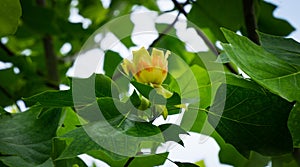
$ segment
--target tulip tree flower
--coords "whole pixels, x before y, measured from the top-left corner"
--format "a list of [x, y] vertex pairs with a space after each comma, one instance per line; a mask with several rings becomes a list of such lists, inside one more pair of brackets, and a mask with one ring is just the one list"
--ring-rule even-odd
[[161, 50], [153, 48], [152, 50], [151, 57], [147, 50], [143, 47], [137, 51], [133, 51], [133, 61], [130, 61], [126, 59], [125, 58], [122, 64], [121, 64], [124, 71], [128, 76], [130, 72], [136, 80], [138, 82], [142, 83], [147, 84], [155, 88], [158, 93], [162, 95], [166, 98], [172, 97], [172, 93], [162, 87], [161, 85], [166, 78], [167, 77], [168, 69], [168, 63], [167, 59], [170, 54], [170, 51], [168, 51], [164, 54], [165, 53]]
[[132, 73], [134, 77], [138, 82], [153, 85], [155, 87], [162, 84], [162, 83], [165, 79], [167, 75], [168, 69], [168, 63], [167, 59], [171, 51], [167, 51], [165, 55], [163, 51], [153, 48], [151, 56], [149, 54], [147, 50], [143, 47], [137, 51], [133, 51], [133, 60], [132, 62], [124, 58], [124, 62], [122, 64], [123, 69], [126, 74]]

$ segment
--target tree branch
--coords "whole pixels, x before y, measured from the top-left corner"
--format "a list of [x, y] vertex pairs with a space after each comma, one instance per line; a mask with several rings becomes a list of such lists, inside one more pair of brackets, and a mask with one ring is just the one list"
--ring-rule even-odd
[[[198, 35], [202, 38], [204, 42], [211, 51], [217, 56], [219, 55], [219, 53], [215, 46], [205, 35], [202, 31], [196, 28], [195, 29]], [[184, 15], [187, 19], [187, 14], [182, 5], [179, 4], [176, 0], [172, 0], [172, 3], [173, 1], [175, 7], [178, 9], [179, 13], [185, 14]], [[232, 64], [227, 63], [223, 64], [226, 66], [229, 71], [235, 74], [239, 74], [238, 73], [231, 65]]]
[[53, 41], [51, 36], [49, 35], [45, 35], [43, 38], [43, 43], [45, 52], [46, 64], [46, 65], [48, 76], [49, 81], [58, 86], [59, 80], [58, 70], [57, 65], [57, 58], [54, 51]]
[[162, 38], [168, 33], [178, 20], [180, 13], [179, 11], [174, 21], [161, 33], [160, 34], [158, 38], [154, 40], [150, 46], [148, 47], [152, 47], [156, 45], [158, 41]]
[[[57, 89], [59, 89], [59, 85], [58, 87], [59, 82], [58, 65], [57, 60], [58, 62], [54, 49], [53, 40], [51, 36], [46, 34], [42, 37], [44, 48], [45, 53], [45, 57], [47, 72], [48, 79], [51, 84], [56, 86], [54, 87]], [[36, 0], [36, 2], [39, 6], [44, 7], [46, 6], [46, 1], [44, 0]]]
[[7, 46], [0, 42], [0, 47], [6, 52], [8, 56], [14, 56], [14, 54]]
[[258, 35], [255, 30], [256, 30], [257, 26], [256, 22], [254, 5], [254, 0], [243, 0], [243, 7], [244, 19], [246, 27], [247, 37], [252, 41], [257, 44], [260, 44]]

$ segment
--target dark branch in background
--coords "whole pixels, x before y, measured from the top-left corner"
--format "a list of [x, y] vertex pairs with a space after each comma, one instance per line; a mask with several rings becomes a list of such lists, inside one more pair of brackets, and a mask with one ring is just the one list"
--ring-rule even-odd
[[[49, 82], [53, 84], [51, 85], [55, 85], [54, 87], [55, 89], [59, 89], [59, 85], [58, 87], [59, 82], [58, 65], [57, 58], [54, 49], [53, 40], [51, 36], [46, 34], [43, 37], [43, 42], [45, 54], [45, 61], [47, 70], [47, 74]], [[41, 7], [45, 7], [46, 5], [46, 1], [44, 0], [36, 0], [36, 3]]]
[[254, 0], [243, 0], [243, 7], [244, 19], [246, 27], [247, 37], [252, 41], [257, 44], [259, 44], [259, 39], [258, 35], [255, 30], [256, 30], [257, 27], [255, 13], [254, 4]]
[[6, 52], [8, 56], [14, 56], [14, 54], [7, 46], [0, 42], [0, 47]]
[[148, 47], [152, 47], [156, 45], [160, 39], [166, 35], [168, 33], [178, 20], [180, 13], [179, 11], [174, 21], [161, 33], [160, 34], [158, 38], [154, 40], [150, 46]]
[[[219, 55], [219, 53], [214, 44], [210, 42], [210, 40], [206, 37], [202, 31], [196, 28], [195, 29], [197, 33], [203, 40], [210, 50], [217, 56]], [[182, 13], [187, 19], [187, 13], [184, 9], [183, 7], [185, 7], [179, 3], [175, 0], [172, 0], [172, 3], [173, 1], [175, 7], [178, 9], [179, 13]], [[223, 64], [226, 66], [229, 71], [235, 74], [239, 74], [238, 73], [231, 65], [232, 64], [227, 63]], [[187, 4], [186, 2], [185, 4]]]

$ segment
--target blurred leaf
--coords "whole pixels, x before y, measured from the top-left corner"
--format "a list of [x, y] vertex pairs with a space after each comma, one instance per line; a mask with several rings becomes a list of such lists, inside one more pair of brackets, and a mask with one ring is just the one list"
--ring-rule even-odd
[[31, 3], [23, 1], [20, 1], [22, 6], [23, 13], [22, 15], [22, 19], [25, 25], [30, 28], [32, 32], [43, 34], [57, 34], [59, 33], [58, 26], [59, 25], [55, 24], [55, 11], [51, 8], [47, 8], [34, 5]]
[[24, 80], [22, 80], [19, 76], [14, 73], [13, 68], [10, 68], [6, 69], [0, 70], [0, 98], [2, 95], [3, 100], [0, 100], [0, 105], [2, 106], [11, 105], [15, 100], [19, 99], [21, 95], [20, 96], [17, 92], [21, 91], [19, 90], [25, 85]]
[[225, 50], [227, 55], [230, 59], [235, 64], [254, 80], [271, 91], [290, 101], [300, 100], [300, 86], [296, 83], [300, 83], [300, 74], [299, 69], [295, 68], [293, 64], [281, 59], [274, 55], [264, 50], [262, 47], [258, 46], [245, 37], [240, 36], [228, 30], [223, 29], [224, 34], [231, 45], [225, 44], [223, 46]]
[[41, 111], [36, 109], [30, 109], [30, 110], [7, 117], [1, 118], [0, 125], [1, 136], [0, 137], [0, 153], [5, 156], [0, 156], [0, 160], [4, 163], [10, 166], [32, 166], [42, 164], [50, 158], [51, 148], [51, 142], [52, 138], [56, 136], [56, 130], [61, 112], [60, 113], [61, 109], [50, 109], [44, 112], [44, 114], [37, 119], [37, 114]]
[[102, 5], [101, 1], [97, 0], [79, 0], [78, 6], [80, 14], [84, 17], [87, 18], [92, 19], [90, 20], [94, 23], [92, 24], [98, 25], [104, 20], [106, 19], [107, 9], [104, 9]]
[[19, 20], [22, 14], [22, 10], [21, 7], [19, 0], [2, 0], [0, 6], [0, 25], [1, 23], [0, 30], [0, 37], [8, 35], [11, 35], [15, 33], [19, 24]]
[[221, 27], [224, 27], [233, 31], [237, 31], [244, 25], [243, 10], [243, 6], [242, 1], [238, 0], [221, 0], [223, 1], [216, 0], [210, 1], [212, 0], [197, 0], [193, 5], [191, 10], [188, 15], [189, 20], [198, 26], [208, 36], [210, 40], [214, 43], [218, 40], [225, 42], [225, 38], [220, 30]]
[[276, 8], [276, 6], [270, 3], [264, 1], [260, 1], [258, 11], [257, 22], [257, 26], [259, 31], [264, 32], [270, 34], [281, 36], [286, 36], [290, 34], [291, 32], [295, 30], [294, 27], [285, 20], [277, 18], [274, 17], [274, 12]]
[[[263, 155], [281, 155], [292, 151], [292, 139], [286, 124], [288, 116], [293, 104], [273, 94], [267, 92], [262, 93], [238, 86], [227, 85], [225, 93], [225, 89], [221, 89], [217, 93], [214, 105], [210, 109], [208, 121], [214, 126], [216, 126], [216, 130], [226, 142], [231, 144], [236, 147], [237, 150], [245, 156], [248, 157], [251, 150], [255, 151]], [[218, 94], [226, 93], [226, 99], [220, 99]], [[224, 111], [220, 107], [219, 103], [221, 103], [226, 100]], [[220, 87], [226, 86], [225, 84]]]
[[290, 130], [293, 140], [294, 147], [299, 148], [300, 148], [300, 117], [300, 105], [298, 101], [294, 106], [290, 114], [288, 121], [288, 126]]

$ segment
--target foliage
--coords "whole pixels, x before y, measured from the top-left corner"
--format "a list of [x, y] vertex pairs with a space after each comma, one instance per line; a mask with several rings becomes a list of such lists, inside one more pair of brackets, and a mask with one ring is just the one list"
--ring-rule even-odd
[[[207, 0], [187, 1], [183, 3], [172, 0], [174, 7], [172, 11], [178, 12], [192, 22], [187, 22], [188, 33], [194, 32], [202, 38], [209, 50], [193, 52], [186, 48], [190, 43], [180, 37], [175, 24], [179, 17], [172, 23], [153, 23], [159, 35], [150, 46], [171, 51], [167, 77], [159, 89], [150, 84], [139, 83], [132, 76], [124, 74], [120, 65], [123, 59], [118, 51], [112, 48], [104, 50], [103, 63], [104, 74], [93, 74], [88, 77], [70, 77], [65, 74], [75, 63], [76, 56], [86, 53], [89, 43], [83, 41], [97, 41], [96, 37], [102, 38], [99, 28], [103, 26], [105, 33], [112, 32], [126, 49], [136, 45], [133, 32], [136, 27], [129, 15], [142, 6], [161, 16], [170, 11], [161, 11], [156, 1], [134, 0], [126, 1], [112, 0], [107, 8], [98, 0], [35, 0], [4, 0], [0, 5], [0, 62], [6, 63], [7, 67], [0, 69], [0, 166], [87, 166], [77, 155], [87, 154], [112, 166], [158, 166], [168, 161], [168, 152], [158, 153], [158, 149], [164, 142], [174, 142], [184, 147], [181, 136], [188, 135], [190, 131], [212, 136], [220, 146], [219, 158], [221, 163], [237, 166], [265, 166], [270, 160], [274, 166], [299, 166], [300, 131], [300, 44], [294, 40], [283, 37], [293, 32], [294, 28], [286, 21], [273, 16], [274, 5], [262, 0], [254, 0], [250, 6], [245, 6], [245, 1], [233, 0], [225, 1]], [[162, 115], [166, 118], [182, 114], [180, 123], [170, 123], [156, 124]], [[206, 166], [204, 161], [191, 163], [174, 161], [175, 166]], [[72, 21], [71, 11], [77, 11], [85, 21]], [[19, 101], [25, 101], [27, 111], [21, 112]], [[160, 90], [172, 92], [172, 96], [164, 97]], [[247, 10], [251, 11], [253, 20], [244, 16]], [[240, 68], [249, 78], [244, 77], [235, 71]], [[103, 41], [92, 47], [99, 48], [108, 43]], [[214, 44], [221, 40], [223, 49], [218, 49]], [[61, 84], [69, 86], [68, 90], [58, 90]], [[192, 5], [189, 13], [184, 10], [186, 5]], [[12, 106], [13, 113], [6, 112], [7, 106]], [[70, 44], [70, 50], [61, 49]], [[236, 35], [237, 30], [242, 35]]]

